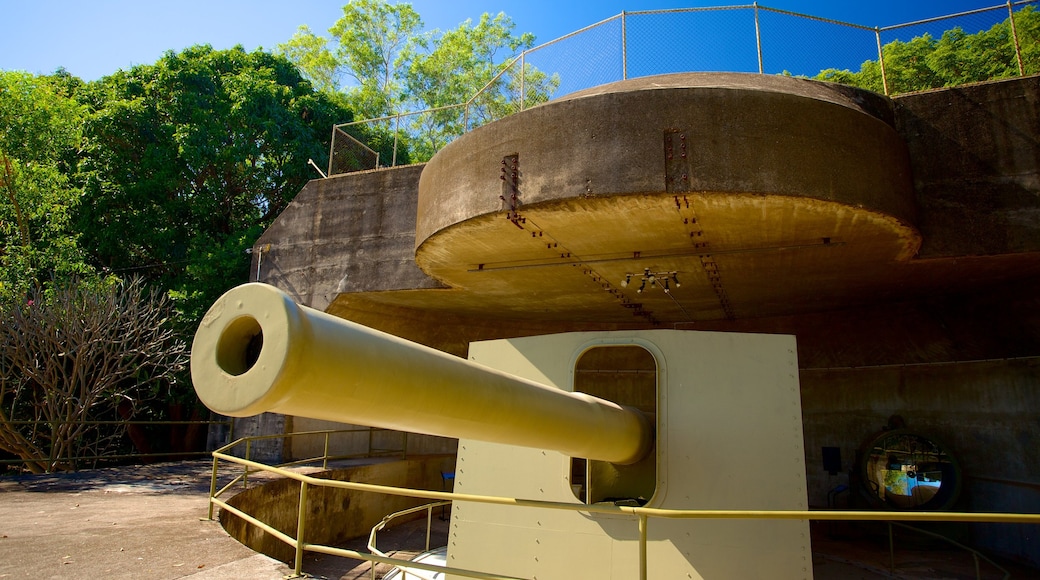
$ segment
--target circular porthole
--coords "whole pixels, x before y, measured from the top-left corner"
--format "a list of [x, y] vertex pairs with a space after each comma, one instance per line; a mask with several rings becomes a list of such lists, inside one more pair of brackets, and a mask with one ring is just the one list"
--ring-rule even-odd
[[941, 510], [950, 508], [958, 498], [962, 484], [962, 476], [958, 462], [946, 446], [933, 437], [921, 434], [908, 429], [898, 429], [884, 432], [874, 437], [865, 445], [861, 467], [861, 476], [868, 499], [878, 507], [896, 510]]

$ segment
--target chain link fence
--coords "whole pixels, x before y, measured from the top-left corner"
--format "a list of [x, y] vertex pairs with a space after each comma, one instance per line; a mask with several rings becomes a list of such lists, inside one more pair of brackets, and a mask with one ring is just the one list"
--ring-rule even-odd
[[[853, 84], [888, 95], [979, 81], [1040, 73], [1040, 0], [1025, 0], [893, 26], [873, 27], [827, 19], [753, 4], [734, 6], [626, 12], [528, 50], [503, 65], [500, 73], [464, 104], [341, 125], [335, 131], [329, 175], [355, 170], [355, 157], [341, 163], [336, 158], [340, 151], [354, 150], [339, 144], [348, 126], [384, 125], [394, 132], [394, 155], [383, 166], [398, 165], [398, 148], [407, 143], [410, 161], [425, 161], [454, 138], [484, 124], [569, 93], [625, 79], [682, 72], [738, 72], [795, 76]], [[902, 59], [923, 44], [931, 43], [926, 59]], [[964, 43], [988, 57], [964, 60]], [[364, 169], [379, 167], [380, 159], [369, 157]]]
[[348, 132], [345, 125], [336, 125], [333, 129], [330, 154], [330, 160], [327, 175], [333, 175], [378, 168], [379, 164], [379, 153], [371, 149]]

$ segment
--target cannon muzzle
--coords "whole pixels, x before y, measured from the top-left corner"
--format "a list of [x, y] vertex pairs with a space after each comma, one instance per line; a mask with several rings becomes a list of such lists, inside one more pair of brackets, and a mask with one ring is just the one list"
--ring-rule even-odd
[[201, 322], [192, 346], [191, 376], [200, 399], [215, 412], [240, 418], [269, 411], [318, 419], [457, 438], [464, 438], [559, 451], [571, 456], [623, 464], [635, 463], [644, 457], [653, 445], [651, 423], [641, 412], [582, 393], [569, 392], [512, 375], [300, 305], [276, 288], [253, 282], [233, 289], [216, 301]]

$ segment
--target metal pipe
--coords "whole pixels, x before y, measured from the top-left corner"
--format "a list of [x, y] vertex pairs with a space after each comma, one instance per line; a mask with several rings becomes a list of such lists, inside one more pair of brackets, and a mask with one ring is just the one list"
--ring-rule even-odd
[[324, 444], [322, 462], [322, 469], [327, 469], [329, 452], [329, 441], [330, 435], [327, 431], [324, 436]]
[[640, 514], [638, 518], [639, 544], [639, 576], [640, 580], [647, 580], [648, 576], [647, 555], [647, 533], [648, 517], [644, 514]]
[[757, 2], [753, 2], [754, 10], [756, 42], [758, 62], [759, 74], [764, 74], [763, 58], [760, 27], [759, 12], [759, 8]]
[[626, 12], [622, 11], [620, 15], [621, 21], [622, 52], [622, 80], [627, 80], [628, 76], [627, 57], [627, 33]]
[[1008, 0], [1007, 4], [1009, 16], [1009, 21], [1013, 43], [1013, 48], [1014, 46], [1020, 76], [1025, 76], [1025, 69], [1015, 21], [1013, 7], [1011, 0]]
[[[209, 498], [211, 500], [217, 495], [216, 492], [218, 472], [218, 460], [215, 456], [213, 460], [211, 481]], [[208, 515], [207, 519], [211, 521], [213, 520], [213, 504], [210, 500], [208, 508]]]
[[[432, 510], [433, 508], [431, 504], [427, 509], [427, 521], [425, 543], [425, 551], [429, 552], [430, 548], [431, 533], [432, 523]], [[977, 566], [977, 558], [976, 560], [976, 568]]]
[[288, 295], [271, 286], [254, 283], [237, 287], [220, 298], [206, 314], [196, 334], [191, 354], [191, 374], [198, 396], [213, 411], [238, 418], [268, 411], [325, 420], [559, 451], [570, 456], [626, 464], [641, 460], [652, 447], [652, 425], [641, 412], [581, 393], [567, 392], [475, 363], [294, 303]]
[[310, 485], [452, 502], [463, 501], [495, 505], [507, 505], [581, 512], [673, 519], [714, 519], [803, 520], [828, 521], [941, 522], [1040, 524], [1040, 514], [992, 512], [915, 512], [824, 510], [729, 510], [707, 509], [678, 509], [620, 506], [609, 503], [591, 504], [537, 500], [404, 488], [356, 482], [322, 479], [285, 469], [270, 466], [214, 451], [214, 457], [241, 465], [253, 467], [255, 471], [265, 471], [289, 479], [308, 482]]
[[307, 481], [300, 481], [300, 487], [298, 513], [297, 532], [295, 544], [295, 560], [294, 572], [297, 577], [301, 576], [302, 571], [303, 557], [306, 544], [304, 540], [304, 535], [306, 530], [307, 502]]
[[884, 94], [889, 95], [890, 93], [887, 78], [884, 60], [883, 46], [881, 40], [880, 33], [880, 29], [875, 28], [875, 34], [879, 60], [879, 64], [882, 78]]

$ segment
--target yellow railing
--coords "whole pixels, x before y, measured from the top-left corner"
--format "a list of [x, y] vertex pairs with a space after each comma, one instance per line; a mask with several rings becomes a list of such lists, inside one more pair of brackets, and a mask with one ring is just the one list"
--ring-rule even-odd
[[[430, 547], [432, 524], [432, 514], [434, 509], [438, 507], [449, 506], [452, 502], [448, 501], [440, 501], [414, 507], [385, 516], [377, 525], [373, 527], [370, 533], [368, 547], [371, 553], [375, 554], [382, 557], [390, 557], [376, 547], [377, 534], [391, 521], [400, 517], [423, 511], [426, 511], [426, 521], [425, 546], [424, 551], [429, 553]], [[376, 580], [376, 570], [374, 566], [370, 570], [372, 580]], [[409, 561], [409, 566], [415, 563]], [[405, 567], [403, 563], [399, 566]]]
[[[212, 452], [213, 464], [211, 478], [210, 499], [218, 498], [241, 482], [244, 488], [248, 488], [248, 476], [259, 471], [282, 472], [287, 467], [300, 466], [320, 463], [323, 470], [328, 468], [329, 461], [348, 459], [382, 457], [399, 455], [403, 458], [407, 454], [408, 434], [403, 432], [404, 441], [401, 449], [378, 449], [374, 446], [373, 437], [377, 432], [392, 432], [388, 430], [364, 427], [345, 429], [307, 431], [279, 434], [245, 437], [232, 442]], [[305, 436], [323, 436], [324, 440], [322, 455], [309, 458], [294, 460], [274, 466], [253, 462], [251, 458], [253, 442], [274, 439], [284, 439]], [[367, 451], [360, 453], [333, 456], [329, 454], [330, 436], [349, 433], [368, 433]], [[218, 456], [234, 463], [239, 463], [245, 467], [241, 474], [232, 478], [229, 482], [218, 490], [219, 467]], [[244, 443], [244, 462], [227, 452]], [[213, 520], [213, 504], [211, 500], [208, 515], [209, 519]], [[250, 469], [250, 465], [260, 465], [261, 469]]]
[[[374, 549], [374, 529], [370, 538], [369, 553], [312, 543], [304, 542], [307, 519], [306, 503], [309, 488], [314, 486], [425, 499], [440, 503], [421, 506], [412, 511], [432, 508], [455, 501], [628, 516], [637, 522], [639, 533], [638, 541], [640, 580], [647, 579], [647, 523], [650, 518], [681, 519], [734, 519], [907, 522], [950, 522], [1040, 524], [1040, 514], [940, 512], [908, 512], [829, 510], [825, 511], [799, 510], [682, 510], [597, 504], [589, 505], [414, 489], [317, 478], [286, 469], [230, 455], [223, 452], [244, 441], [240, 440], [214, 452], [213, 483], [211, 487], [209, 518], [213, 518], [213, 507], [217, 506], [260, 528], [295, 549], [294, 577], [301, 577], [304, 552], [312, 552], [432, 571], [441, 571], [459, 576], [489, 580], [522, 580], [514, 577], [479, 571], [437, 566], [392, 558]], [[218, 464], [220, 460], [242, 465], [246, 473], [263, 471], [300, 482], [297, 531], [295, 537], [280, 531], [220, 499], [220, 495], [240, 480], [241, 476], [217, 492], [216, 487]], [[310, 432], [271, 436], [276, 437], [321, 433]], [[327, 459], [317, 458], [311, 461], [323, 460], [323, 465], [327, 465]], [[977, 559], [979, 554], [967, 547]]]

